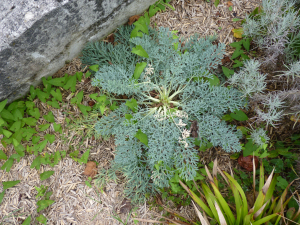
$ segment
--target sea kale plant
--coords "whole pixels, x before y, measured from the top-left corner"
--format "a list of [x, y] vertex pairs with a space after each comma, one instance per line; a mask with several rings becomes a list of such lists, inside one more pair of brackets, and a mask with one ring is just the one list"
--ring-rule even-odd
[[117, 169], [122, 172], [127, 179], [127, 185], [126, 194], [136, 201], [144, 201], [146, 193], [154, 193], [164, 187], [168, 187], [170, 179], [177, 173], [183, 180], [192, 180], [197, 174], [198, 152], [195, 143], [204, 145], [210, 142], [215, 146], [220, 146], [227, 152], [237, 152], [241, 150], [239, 141], [240, 133], [232, 126], [221, 120], [222, 116], [229, 111], [233, 112], [246, 106], [247, 102], [243, 97], [243, 93], [232, 87], [219, 86], [217, 77], [210, 72], [217, 67], [223, 57], [225, 44], [212, 44], [216, 37], [200, 38], [195, 35], [186, 40], [180, 39], [172, 32], [162, 27], [157, 30], [149, 28], [149, 34], [141, 37], [130, 38], [130, 28], [120, 28], [115, 37], [116, 45], [90, 43], [83, 53], [83, 61], [90, 64], [95, 63], [99, 65], [99, 69], [95, 74], [92, 84], [99, 87], [102, 93], [114, 100], [120, 100], [119, 108], [104, 116], [97, 122], [95, 128], [97, 132], [103, 136], [114, 135], [116, 148], [113, 168]]

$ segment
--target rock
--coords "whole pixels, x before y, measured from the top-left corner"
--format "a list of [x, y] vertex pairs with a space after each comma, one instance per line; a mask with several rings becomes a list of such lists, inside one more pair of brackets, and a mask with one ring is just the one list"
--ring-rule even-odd
[[36, 86], [41, 82], [41, 78], [52, 75], [64, 66], [66, 61], [70, 60], [79, 55], [84, 46], [87, 42], [99, 40], [103, 38], [113, 31], [119, 26], [128, 22], [129, 17], [141, 13], [145, 10], [157, 0], [46, 0], [33, 1], [11, 0], [1, 0], [0, 9], [0, 101], [7, 98], [10, 102], [25, 95], [29, 90], [30, 85]]

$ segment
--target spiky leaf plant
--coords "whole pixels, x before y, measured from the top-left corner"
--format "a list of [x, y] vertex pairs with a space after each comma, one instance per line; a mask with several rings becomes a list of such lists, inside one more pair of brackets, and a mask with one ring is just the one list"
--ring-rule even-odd
[[[283, 224], [280, 220], [284, 215], [284, 210], [292, 196], [286, 200], [286, 196], [289, 188], [292, 183], [289, 184], [280, 197], [274, 197], [273, 195], [277, 181], [278, 174], [273, 175], [274, 169], [264, 183], [264, 169], [262, 163], [260, 167], [259, 192], [253, 196], [255, 200], [254, 204], [249, 207], [246, 195], [238, 182], [234, 179], [234, 175], [223, 172], [218, 168], [216, 159], [215, 161], [214, 166], [213, 177], [210, 173], [206, 166], [206, 171], [208, 176], [209, 184], [202, 182], [201, 185], [201, 189], [197, 187], [197, 189], [200, 193], [200, 198], [181, 181], [179, 182], [201, 209], [201, 213], [195, 205], [194, 205], [202, 225], [207, 225], [211, 224], [207, 221], [207, 216], [216, 221], [220, 225], [245, 225], [276, 224], [274, 225]], [[230, 207], [222, 195], [218, 186], [217, 171], [221, 174], [227, 184], [230, 188], [233, 194], [235, 202], [235, 207]], [[297, 220], [300, 213], [293, 214], [291, 218], [295, 221]], [[255, 165], [253, 162], [254, 168], [253, 179], [255, 188]]]
[[[187, 40], [180, 40], [174, 33], [162, 27], [157, 31], [149, 27], [149, 35], [129, 39], [122, 27], [117, 35], [118, 43], [115, 47], [102, 45], [91, 44], [84, 51], [84, 62], [92, 61], [99, 64], [99, 70], [95, 75], [92, 84], [100, 87], [101, 91], [115, 100], [120, 100], [120, 107], [98, 121], [95, 127], [97, 132], [104, 136], [111, 135], [115, 136], [116, 149], [113, 167], [120, 170], [128, 180], [126, 193], [131, 196], [134, 200], [143, 201], [146, 193], [153, 193], [161, 188], [169, 186], [169, 180], [177, 171], [181, 178], [187, 180], [191, 180], [196, 176], [198, 158], [195, 146], [195, 137], [202, 144], [210, 142], [215, 146], [222, 146], [226, 152], [237, 152], [241, 150], [239, 141], [240, 135], [233, 126], [228, 125], [220, 119], [228, 111], [232, 112], [245, 106], [246, 101], [238, 90], [217, 85], [218, 78], [209, 71], [217, 67], [223, 57], [225, 45], [220, 43], [216, 45], [212, 43], [215, 37], [201, 38], [195, 35]], [[128, 50], [131, 45], [134, 44], [131, 54]], [[90, 60], [88, 52], [92, 52], [93, 56]]]

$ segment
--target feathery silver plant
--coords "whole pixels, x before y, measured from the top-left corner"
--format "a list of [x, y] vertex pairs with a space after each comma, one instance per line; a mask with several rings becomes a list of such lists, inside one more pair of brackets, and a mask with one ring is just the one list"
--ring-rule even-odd
[[246, 61], [244, 67], [238, 72], [233, 74], [233, 75], [229, 80], [229, 82], [233, 85], [239, 87], [237, 88], [246, 95], [250, 96], [255, 93], [259, 93], [263, 91], [265, 89], [266, 85], [265, 78], [266, 80], [266, 74], [261, 74], [259, 71], [259, 66], [261, 65], [258, 61], [251, 59]]
[[295, 6], [295, 1], [287, 0], [262, 0], [262, 12], [260, 12], [259, 17], [251, 18], [248, 14], [246, 17], [246, 23], [243, 24], [243, 30], [245, 35], [253, 38], [253, 41], [257, 43], [259, 47], [266, 50], [267, 56], [264, 61], [264, 64], [268, 64], [271, 62], [275, 63], [278, 56], [284, 54], [287, 59], [292, 57], [293, 53], [288, 46], [293, 42], [289, 40], [288, 35], [294, 32], [299, 32], [300, 24], [300, 17], [297, 17], [297, 11], [293, 10], [294, 4]]
[[265, 121], [266, 123], [271, 125], [274, 127], [276, 126], [276, 122], [280, 121], [283, 115], [283, 110], [279, 111], [279, 109], [283, 107], [284, 102], [280, 99], [278, 95], [273, 95], [275, 96], [270, 95], [268, 99], [262, 102], [264, 105], [264, 106], [268, 108], [268, 112], [264, 112], [259, 109], [257, 109], [257, 112], [259, 120]]
[[269, 138], [270, 139], [266, 133], [266, 131], [265, 130], [261, 128], [256, 128], [258, 129], [252, 129], [251, 136], [251, 140], [252, 138], [253, 142], [259, 146], [261, 146], [269, 142]]
[[298, 62], [294, 62], [289, 65], [285, 65], [285, 67], [289, 70], [285, 71], [277, 71], [280, 72], [284, 72], [281, 74], [277, 76], [283, 76], [287, 77], [287, 81], [290, 79], [288, 78], [292, 78], [293, 82], [295, 79], [295, 77], [300, 77], [300, 61], [296, 61]]

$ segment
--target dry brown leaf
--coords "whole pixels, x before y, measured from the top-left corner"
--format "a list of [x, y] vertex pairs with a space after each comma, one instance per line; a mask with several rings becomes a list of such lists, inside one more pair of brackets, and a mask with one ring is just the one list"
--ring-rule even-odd
[[[240, 166], [248, 171], [253, 171], [253, 157], [252, 155], [244, 157], [242, 154], [238, 159], [238, 163]], [[259, 157], [254, 156], [255, 166], [257, 169], [259, 164], [258, 158]]]
[[138, 20], [140, 16], [139, 15], [136, 15], [132, 16], [129, 18], [128, 25], [131, 25]]
[[228, 1], [227, 4], [228, 7], [233, 6], [233, 3], [230, 1]]
[[113, 33], [107, 36], [107, 38], [108, 42], [113, 44], [114, 42], [114, 33]]
[[119, 212], [122, 213], [126, 214], [127, 213], [131, 210], [132, 206], [131, 205], [131, 201], [129, 199], [125, 198], [124, 198], [119, 209]]
[[296, 122], [300, 122], [300, 116], [298, 116], [292, 115], [290, 118], [290, 120]]
[[89, 163], [88, 161], [85, 169], [83, 173], [85, 175], [89, 176], [93, 178], [97, 173], [96, 163], [92, 161], [89, 161]]

